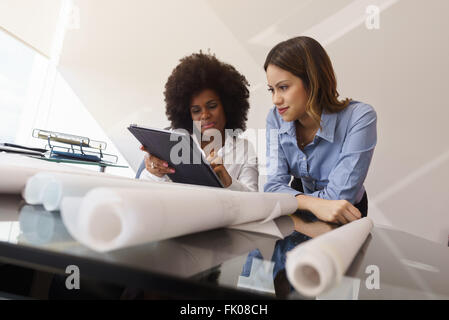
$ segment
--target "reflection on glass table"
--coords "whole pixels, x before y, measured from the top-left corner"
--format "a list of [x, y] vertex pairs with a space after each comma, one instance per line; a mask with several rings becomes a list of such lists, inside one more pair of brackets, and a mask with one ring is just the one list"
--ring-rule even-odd
[[20, 230], [21, 232], [19, 236], [18, 243], [28, 243], [36, 245], [44, 245], [52, 243], [57, 243], [60, 245], [68, 241], [74, 241], [65, 229], [61, 220], [58, 212], [51, 212], [47, 211], [41, 206], [24, 205], [20, 210], [19, 221]]
[[[53, 261], [45, 257], [47, 252], [69, 265], [74, 261], [90, 263], [81, 273], [97, 280], [106, 280], [107, 272], [96, 271], [96, 264], [106, 268], [125, 268], [127, 273], [119, 272], [117, 282], [124, 287], [128, 297], [154, 297], [154, 295], [145, 295], [147, 288], [139, 289], [127, 284], [133, 273], [150, 272], [149, 274], [168, 276], [177, 279], [187, 279], [193, 283], [211, 285], [210, 290], [228, 289], [269, 298], [292, 299], [304, 299], [291, 286], [285, 272], [285, 254], [296, 246], [337, 227], [315, 220], [304, 214], [299, 214], [278, 218], [275, 222], [284, 238], [258, 233], [223, 228], [103, 253], [93, 251], [75, 241], [67, 231], [58, 212], [47, 212], [40, 206], [26, 206], [19, 196], [0, 195], [0, 252], [26, 251], [27, 255], [19, 256], [24, 265], [29, 264], [29, 254], [37, 249], [34, 264], [47, 270]], [[340, 285], [315, 299], [449, 299], [449, 255], [448, 248], [401, 231], [375, 226], [346, 273]], [[378, 269], [380, 276], [378, 289], [370, 278], [373, 266]]]

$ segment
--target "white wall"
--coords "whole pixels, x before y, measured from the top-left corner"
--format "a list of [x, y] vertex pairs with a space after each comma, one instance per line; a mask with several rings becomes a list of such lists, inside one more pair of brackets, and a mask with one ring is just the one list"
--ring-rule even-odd
[[[165, 115], [163, 89], [166, 79], [180, 58], [193, 52], [210, 49], [221, 59], [232, 64], [246, 76], [251, 84], [251, 108], [248, 124], [250, 128], [264, 128], [267, 111], [271, 104], [262, 67], [266, 53], [278, 41], [302, 34], [313, 35], [326, 46], [335, 68], [341, 95], [358, 99], [373, 105], [378, 112], [378, 144], [366, 183], [370, 204], [370, 215], [378, 223], [392, 226], [447, 245], [449, 230], [449, 214], [445, 211], [449, 204], [446, 183], [449, 177], [449, 130], [445, 122], [449, 115], [446, 94], [449, 90], [447, 76], [449, 69], [449, 44], [446, 39], [449, 22], [446, 18], [449, 7], [448, 0], [421, 1], [417, 0], [314, 0], [248, 1], [194, 0], [185, 1], [121, 0], [79, 0], [80, 28], [67, 31], [59, 69], [84, 104], [124, 155], [132, 166], [136, 167], [142, 156], [136, 141], [126, 130], [127, 124], [138, 123], [161, 127], [168, 125]], [[368, 30], [364, 23], [367, 4], [375, 4], [381, 8], [380, 30]]]
[[449, 130], [446, 122], [449, 116], [448, 102], [445, 96], [449, 89], [449, 82], [446, 76], [449, 71], [449, 42], [443, 39], [449, 28], [449, 24], [446, 15], [449, 10], [449, 2], [436, 0], [428, 1], [409, 0], [401, 1], [382, 13], [380, 29], [374, 32], [362, 27], [357, 28], [329, 46], [328, 50], [334, 63], [340, 85], [341, 94], [368, 102], [376, 108], [378, 115], [378, 143], [366, 185], [369, 195], [371, 212], [380, 222], [398, 227], [410, 232], [447, 245], [449, 232], [448, 192], [447, 181], [449, 173]]
[[141, 158], [137, 142], [133, 136], [126, 132], [126, 127], [131, 123], [136, 123], [159, 127], [167, 126], [163, 96], [164, 84], [172, 70], [183, 56], [210, 48], [221, 59], [233, 64], [254, 83], [263, 76], [263, 71], [203, 0], [184, 1], [168, 1], [164, 2], [143, 0], [124, 1], [118, 0], [82, 0], [77, 2], [80, 9], [80, 29], [67, 32], [59, 69], [100, 124], [115, 143], [119, 146], [130, 164], [136, 167]]
[[0, 28], [12, 35], [35, 50], [48, 57], [52, 54], [54, 39], [56, 35], [56, 28], [60, 15], [60, 11], [62, 8], [63, 0], [41, 0], [37, 1], [23, 0], [2, 0], [0, 3]]

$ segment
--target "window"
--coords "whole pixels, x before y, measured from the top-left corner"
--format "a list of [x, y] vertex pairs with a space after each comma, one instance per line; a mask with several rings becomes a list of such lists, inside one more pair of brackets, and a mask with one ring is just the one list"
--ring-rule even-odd
[[2, 142], [14, 142], [16, 137], [22, 113], [26, 102], [28, 89], [33, 69], [34, 60], [37, 53], [20, 42], [5, 32], [0, 29], [0, 135]]
[[[72, 134], [86, 136], [94, 140], [106, 141], [107, 145], [106, 153], [118, 155], [118, 164], [128, 166], [127, 162], [104, 132], [57, 70], [56, 65], [56, 58], [49, 59], [36, 52], [9, 34], [0, 29], [0, 142], [10, 142], [29, 146], [42, 147], [46, 145], [46, 141], [32, 137], [32, 130], [35, 128]], [[118, 168], [108, 167], [105, 172], [124, 176], [133, 177], [135, 172], [130, 168]], [[97, 166], [83, 166], [88, 169], [99, 170]], [[65, 28], [64, 23], [60, 23], [58, 28]], [[52, 55], [58, 58], [59, 53]], [[63, 36], [64, 32], [57, 31]], [[62, 48], [62, 41], [59, 47]]]

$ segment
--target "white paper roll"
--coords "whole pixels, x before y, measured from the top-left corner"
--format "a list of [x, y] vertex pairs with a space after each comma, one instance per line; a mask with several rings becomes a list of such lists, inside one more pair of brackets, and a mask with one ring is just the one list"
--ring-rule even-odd
[[289, 281], [298, 292], [307, 297], [314, 297], [323, 293], [340, 282], [347, 269], [352, 262], [355, 256], [369, 234], [373, 226], [373, 221], [366, 217], [347, 224], [299, 245], [295, 248], [287, 253], [286, 262], [286, 271]]
[[23, 155], [0, 153], [0, 193], [7, 194], [19, 194], [23, 192], [28, 179], [37, 173], [42, 171], [53, 172], [57, 172], [76, 173], [85, 176], [93, 176], [106, 175], [103, 173], [97, 172], [90, 170], [62, 164], [50, 162], [29, 157]]
[[295, 197], [288, 194], [274, 193], [257, 193], [241, 192], [212, 188], [179, 188], [174, 183], [172, 189], [156, 188], [151, 190], [139, 189], [129, 189], [97, 188], [92, 190], [83, 198], [64, 198], [61, 205], [61, 214], [65, 225], [73, 237], [85, 245], [95, 250], [102, 251], [107, 251], [134, 245], [166, 239], [192, 233], [265, 219], [269, 216], [273, 219], [281, 215], [293, 213], [297, 207], [297, 201]]
[[109, 175], [85, 175], [66, 173], [40, 172], [29, 178], [23, 192], [23, 197], [28, 204], [43, 204], [46, 210], [50, 211], [59, 210], [61, 201], [63, 197], [81, 197], [88, 193], [91, 189], [98, 187], [140, 188], [173, 188], [173, 183], [158, 183], [146, 180], [140, 180], [121, 177], [117, 177]]

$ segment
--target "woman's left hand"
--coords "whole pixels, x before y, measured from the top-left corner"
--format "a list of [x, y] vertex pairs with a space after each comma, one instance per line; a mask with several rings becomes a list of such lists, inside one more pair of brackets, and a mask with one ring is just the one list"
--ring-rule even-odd
[[214, 171], [217, 175], [225, 188], [229, 187], [232, 183], [232, 178], [227, 171], [223, 164], [223, 160], [220, 156], [215, 156], [215, 153], [212, 151], [210, 155], [207, 157], [207, 161], [211, 163], [210, 164]]

